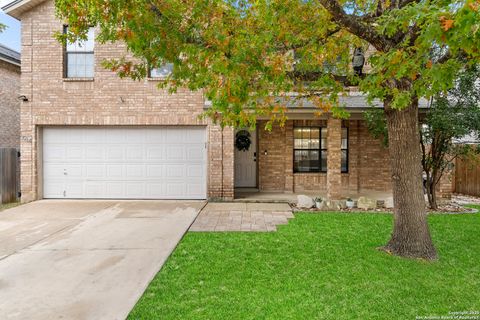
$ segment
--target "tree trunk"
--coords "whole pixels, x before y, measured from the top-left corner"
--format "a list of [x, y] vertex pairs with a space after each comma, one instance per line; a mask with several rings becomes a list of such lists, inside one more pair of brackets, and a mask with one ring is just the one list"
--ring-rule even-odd
[[430, 203], [430, 208], [433, 210], [437, 210], [438, 208], [437, 200], [436, 195], [436, 190], [437, 184], [436, 184], [433, 182], [432, 181], [431, 188], [431, 196], [430, 194], [431, 199], [429, 205]]
[[429, 206], [431, 209], [436, 210], [438, 209], [436, 198], [436, 184], [432, 181], [434, 181], [433, 178], [429, 178], [426, 183], [426, 193], [428, 198]]
[[418, 127], [418, 100], [414, 100], [411, 105], [403, 110], [397, 110], [392, 108], [389, 100], [384, 102], [388, 128], [389, 148], [391, 158], [392, 180], [394, 207], [394, 225], [391, 239], [383, 249], [395, 255], [412, 258], [437, 259], [437, 253], [431, 239], [428, 224], [422, 184], [422, 177], [421, 156], [419, 143], [420, 139]]

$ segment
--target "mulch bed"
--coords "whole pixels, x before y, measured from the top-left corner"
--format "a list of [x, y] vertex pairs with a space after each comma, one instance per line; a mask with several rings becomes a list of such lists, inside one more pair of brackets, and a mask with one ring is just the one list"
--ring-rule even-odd
[[[476, 209], [464, 207], [465, 204], [480, 204], [480, 198], [461, 195], [454, 195], [451, 201], [447, 203], [441, 204], [438, 206], [438, 210], [432, 210], [428, 207], [426, 211], [430, 214], [469, 214], [476, 213], [479, 211]], [[355, 208], [351, 209], [345, 208], [346, 209], [327, 211], [323, 210], [319, 210], [315, 208], [308, 209], [302, 208], [297, 208], [295, 203], [291, 203], [292, 210], [295, 212], [313, 212], [311, 213], [320, 212], [331, 212], [360, 213], [364, 212], [367, 213], [383, 213], [387, 212], [392, 213], [393, 209], [389, 208], [379, 207], [375, 209], [366, 210], [362, 209]]]

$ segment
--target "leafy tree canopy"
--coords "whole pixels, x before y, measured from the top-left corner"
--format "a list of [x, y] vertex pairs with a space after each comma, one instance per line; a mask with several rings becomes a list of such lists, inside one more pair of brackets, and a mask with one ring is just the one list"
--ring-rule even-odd
[[[146, 78], [148, 68], [170, 62], [175, 66], [167, 82], [160, 84], [174, 91], [180, 87], [203, 91], [212, 104], [207, 114], [224, 125], [244, 126], [253, 125], [258, 116], [269, 116], [273, 120], [285, 120], [285, 101], [301, 97], [310, 99], [321, 111], [332, 111], [340, 116], [345, 115], [338, 107], [338, 95], [345, 90], [344, 80], [357, 84], [369, 99], [390, 99], [393, 108], [403, 109], [416, 97], [430, 97], [451, 87], [459, 71], [480, 58], [480, 0], [455, 1], [439, 0], [426, 1], [400, 0], [379, 1], [371, 0], [352, 1], [314, 0], [56, 0], [57, 15], [69, 24], [69, 34], [57, 36], [64, 41], [85, 37], [86, 31], [90, 26], [98, 26], [97, 40], [103, 43], [121, 41], [128, 47], [128, 56], [106, 61], [105, 66], [117, 72], [121, 77]], [[350, 67], [351, 55], [355, 47], [374, 50], [368, 61], [372, 69], [366, 77], [356, 77]], [[286, 97], [280, 100], [274, 97]]]

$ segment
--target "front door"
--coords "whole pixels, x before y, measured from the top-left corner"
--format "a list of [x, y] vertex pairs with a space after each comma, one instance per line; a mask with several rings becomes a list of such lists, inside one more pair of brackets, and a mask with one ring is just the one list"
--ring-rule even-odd
[[257, 143], [256, 130], [252, 131], [242, 129], [237, 131], [236, 131], [234, 144], [235, 142], [235, 187], [257, 187]]

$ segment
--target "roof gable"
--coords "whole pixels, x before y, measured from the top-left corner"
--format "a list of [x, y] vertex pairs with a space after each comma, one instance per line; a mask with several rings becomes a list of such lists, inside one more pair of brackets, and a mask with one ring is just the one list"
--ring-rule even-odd
[[45, 1], [46, 0], [13, 0], [1, 8], [5, 13], [21, 21], [20, 17], [23, 13], [31, 9], [37, 5]]

